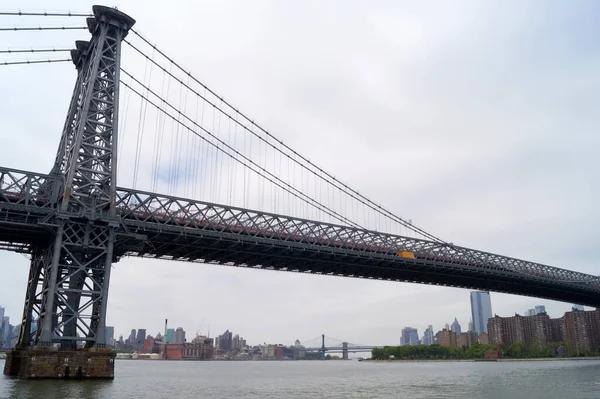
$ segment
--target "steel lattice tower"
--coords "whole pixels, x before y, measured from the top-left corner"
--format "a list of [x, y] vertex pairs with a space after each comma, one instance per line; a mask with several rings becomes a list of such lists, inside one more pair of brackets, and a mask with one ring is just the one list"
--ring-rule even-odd
[[[47, 346], [59, 343], [61, 348], [75, 349], [78, 341], [85, 341], [85, 346], [101, 348], [106, 345], [105, 328], [106, 312], [111, 266], [116, 259], [113, 252], [116, 233], [121, 221], [116, 214], [116, 194], [119, 88], [121, 42], [136, 21], [118, 10], [102, 6], [93, 6], [94, 17], [88, 18], [87, 23], [92, 37], [89, 42], [78, 41], [72, 55], [78, 74], [52, 173], [56, 178], [49, 189], [56, 211], [46, 222], [51, 234], [46, 241], [33, 247], [21, 329], [18, 341], [18, 347]], [[30, 334], [32, 317], [38, 318], [38, 326], [32, 337]]]

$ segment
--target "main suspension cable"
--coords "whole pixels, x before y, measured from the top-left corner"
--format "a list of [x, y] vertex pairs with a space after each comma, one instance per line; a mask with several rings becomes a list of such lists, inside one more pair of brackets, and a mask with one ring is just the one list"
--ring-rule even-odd
[[64, 48], [56, 49], [52, 48], [54, 49], [24, 49], [10, 50], [12, 49], [4, 50], [0, 50], [0, 53], [5, 53], [9, 54], [16, 53], [34, 53], [55, 52], [69, 52], [73, 50], [74, 49], [70, 49]]
[[[229, 103], [192, 75], [171, 58], [164, 53], [135, 30], [130, 30], [148, 45], [165, 58], [173, 65], [188, 76], [195, 82], [221, 101], [239, 115], [266, 135], [299, 158], [303, 163], [284, 152], [237, 120], [236, 121], [241, 127], [267, 144], [277, 151], [281, 153], [304, 169], [323, 180], [347, 195], [373, 210], [413, 231], [422, 235], [436, 242], [445, 243], [443, 240], [405, 220], [379, 205], [342, 182], [324, 170], [317, 166], [267, 131]], [[200, 95], [197, 91], [186, 85], [186, 87], [190, 90], [224, 114], [230, 116], [216, 105]], [[148, 57], [144, 52], [139, 49], [127, 40], [123, 40], [143, 56]], [[328, 177], [330, 180], [325, 179], [314, 170], [307, 167], [306, 164], [308, 164], [319, 172]], [[180, 79], [169, 73], [176, 80], [185, 85]], [[166, 72], [166, 69], [157, 63], [158, 66]]]
[[12, 61], [10, 62], [6, 61], [4, 62], [0, 61], [0, 66], [18, 65], [29, 64], [53, 63], [66, 62], [72, 62], [72, 60], [70, 59], [50, 59], [46, 60], [38, 60], [16, 61]]
[[73, 26], [51, 27], [44, 27], [40, 26], [38, 27], [14, 27], [10, 28], [4, 27], [0, 27], [0, 31], [39, 31], [60, 30], [86, 30], [90, 28], [83, 26]]
[[0, 12], [0, 16], [37, 16], [60, 17], [92, 17], [95, 15], [88, 13], [73, 13], [69, 12], [65, 13], [52, 13], [42, 12], [44, 13], [26, 12], [19, 11], [17, 12]]

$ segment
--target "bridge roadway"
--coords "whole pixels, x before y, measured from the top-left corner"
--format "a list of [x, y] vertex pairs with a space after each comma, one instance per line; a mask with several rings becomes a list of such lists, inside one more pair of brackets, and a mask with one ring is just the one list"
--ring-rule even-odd
[[[596, 307], [600, 305], [600, 283], [598, 277], [577, 272], [456, 246], [400, 236], [231, 207], [123, 188], [118, 188], [116, 201], [119, 230], [113, 262], [124, 256], [129, 256], [199, 262], [294, 272], [417, 283], [486, 290], [544, 298]], [[0, 167], [0, 249], [29, 253], [32, 246], [50, 241], [59, 216], [54, 193], [63, 182], [57, 177]], [[396, 256], [399, 251], [409, 251], [415, 253], [415, 260]], [[83, 222], [95, 219], [93, 215], [80, 215]]]
[[[345, 349], [341, 347], [325, 347], [325, 352], [334, 353], [344, 352], [345, 351], [349, 353], [364, 352], [371, 352], [377, 346], [358, 346], [356, 347], [349, 347]], [[311, 347], [303, 349], [307, 352], [322, 352], [324, 348], [320, 347]]]

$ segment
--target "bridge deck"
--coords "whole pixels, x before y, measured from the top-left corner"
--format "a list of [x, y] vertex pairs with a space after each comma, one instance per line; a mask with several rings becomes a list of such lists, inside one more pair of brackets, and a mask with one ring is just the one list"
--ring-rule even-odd
[[[117, 245], [117, 256], [136, 256], [328, 275], [432, 284], [526, 295], [594, 306], [600, 306], [600, 281], [595, 276], [452, 245], [272, 214], [156, 194], [119, 187], [117, 194], [117, 208], [121, 223]], [[56, 214], [50, 193], [53, 185], [61, 183], [50, 176], [15, 170], [0, 168], [0, 248], [25, 252], [33, 245], [48, 239], [56, 223]], [[396, 256], [399, 251], [413, 252], [415, 259]]]

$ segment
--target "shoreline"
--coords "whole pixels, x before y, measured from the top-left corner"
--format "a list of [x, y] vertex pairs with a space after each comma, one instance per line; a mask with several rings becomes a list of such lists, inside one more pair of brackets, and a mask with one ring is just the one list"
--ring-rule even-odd
[[398, 362], [411, 363], [434, 362], [476, 362], [480, 363], [493, 362], [527, 362], [542, 361], [540, 362], [549, 361], [587, 361], [600, 360], [600, 356], [595, 356], [593, 357], [575, 357], [553, 358], [517, 358], [483, 359], [410, 359], [394, 359], [382, 360], [364, 359], [363, 362], [380, 363], [387, 363]]

